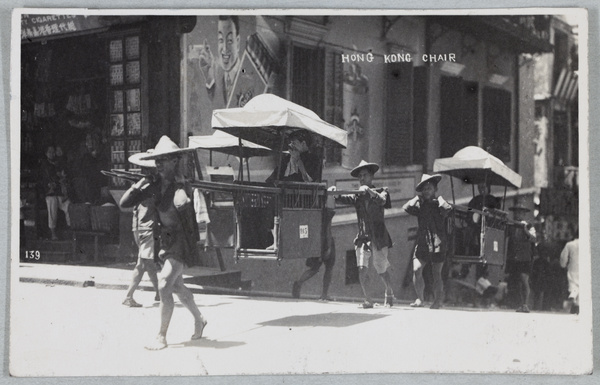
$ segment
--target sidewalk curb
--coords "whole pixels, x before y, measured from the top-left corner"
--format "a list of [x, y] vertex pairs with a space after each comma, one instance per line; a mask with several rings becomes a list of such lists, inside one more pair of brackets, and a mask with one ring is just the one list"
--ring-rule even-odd
[[[291, 294], [285, 293], [262, 291], [256, 291], [226, 288], [222, 287], [206, 286], [191, 284], [185, 284], [194, 294], [215, 295], [225, 295], [270, 298], [288, 299], [296, 301], [307, 300], [311, 301], [318, 300], [319, 296], [306, 296], [299, 299], [291, 298]], [[98, 289], [120, 290], [124, 291], [128, 289], [128, 284], [103, 283], [92, 280], [78, 280], [56, 279], [33, 277], [20, 277], [19, 281], [25, 283], [35, 283], [49, 285], [54, 285], [78, 287], [83, 288], [92, 287]], [[329, 302], [338, 302], [357, 303], [362, 302], [362, 298], [338, 297]], [[154, 291], [152, 285], [141, 283], [136, 290], [149, 291]], [[402, 304], [398, 300], [397, 304]]]
[[[20, 277], [19, 281], [25, 283], [36, 283], [48, 285], [55, 285], [79, 287], [93, 287], [97, 289], [124, 290], [128, 288], [128, 284], [108, 283], [103, 283], [92, 280], [88, 280], [82, 281], [78, 280], [56, 279], [33, 277]], [[290, 298], [287, 294], [272, 292], [260, 292], [211, 286], [204, 286], [186, 283], [186, 286], [195, 294], [210, 294], [235, 295], [253, 297], [269, 297]], [[149, 291], [154, 291], [154, 288], [150, 285], [142, 283], [138, 286], [138, 290]]]
[[19, 281], [26, 283], [38, 283], [48, 285], [58, 285], [71, 286], [80, 287], [95, 286], [87, 284], [85, 280], [84, 282], [72, 280], [56, 279], [38, 278], [24, 277], [20, 277]]

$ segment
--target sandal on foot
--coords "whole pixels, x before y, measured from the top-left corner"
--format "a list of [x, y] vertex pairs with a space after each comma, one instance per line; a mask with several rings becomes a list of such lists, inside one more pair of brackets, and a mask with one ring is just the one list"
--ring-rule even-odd
[[199, 333], [194, 333], [191, 338], [193, 340], [201, 339], [203, 335], [203, 331], [206, 326], [208, 322], [205, 320], [203, 320], [202, 324], [202, 328], [201, 328]]
[[385, 295], [384, 304], [385, 307], [393, 307], [393, 301], [394, 297], [393, 295], [387, 296], [389, 295]]
[[122, 304], [129, 307], [142, 307], [142, 305], [138, 303], [132, 298], [126, 298], [123, 302]]
[[423, 302], [419, 299], [416, 300], [408, 306], [413, 307], [422, 307], [424, 306]]
[[153, 351], [160, 350], [161, 350], [167, 347], [166, 339], [162, 338], [157, 338], [156, 340], [149, 344], [145, 346], [145, 349]]

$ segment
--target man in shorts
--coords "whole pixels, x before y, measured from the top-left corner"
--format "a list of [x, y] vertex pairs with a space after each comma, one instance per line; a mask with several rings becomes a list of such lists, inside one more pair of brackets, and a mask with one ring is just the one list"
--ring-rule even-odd
[[[357, 264], [359, 271], [359, 279], [365, 300], [361, 306], [366, 309], [373, 308], [374, 303], [367, 291], [366, 284], [369, 262], [372, 257], [374, 268], [381, 278], [385, 286], [385, 294], [384, 305], [389, 307], [393, 306], [393, 292], [388, 269], [390, 265], [388, 258], [388, 250], [392, 245], [392, 241], [385, 225], [384, 216], [384, 208], [391, 208], [391, 202], [387, 188], [375, 188], [373, 181], [374, 175], [379, 169], [379, 165], [362, 160], [351, 172], [351, 176], [358, 178], [360, 185], [361, 194], [341, 195], [335, 198], [336, 202], [355, 206], [357, 212], [358, 226], [358, 234], [354, 241]], [[334, 192], [337, 187], [333, 186], [328, 189]]]
[[144, 178], [132, 186], [128, 200], [129, 204], [135, 204], [150, 197], [154, 199], [160, 233], [160, 250], [158, 256], [163, 264], [159, 279], [160, 307], [161, 322], [159, 332], [155, 340], [145, 347], [149, 350], [159, 350], [167, 347], [166, 335], [175, 306], [173, 296], [174, 292], [181, 302], [191, 313], [194, 319], [194, 333], [191, 338], [193, 340], [201, 338], [207, 322], [200, 312], [194, 300], [193, 293], [184, 285], [183, 276], [184, 267], [192, 264], [197, 254], [198, 231], [193, 206], [192, 193], [184, 179], [181, 170], [181, 159], [182, 153], [194, 149], [180, 149], [169, 137], [163, 136], [160, 140], [151, 154], [143, 156], [140, 160], [155, 160], [158, 176], [154, 178]]
[[[156, 226], [156, 210], [152, 196], [134, 206], [133, 213], [132, 229], [135, 241], [138, 247], [138, 256], [136, 265], [133, 271], [132, 281], [128, 289], [123, 305], [130, 307], [139, 307], [143, 306], [134, 300], [133, 295], [140, 283], [146, 271], [150, 280], [156, 292], [155, 301], [159, 301], [160, 297], [158, 287], [157, 271], [155, 262], [157, 237]], [[154, 172], [156, 163], [152, 160], [147, 160], [143, 161], [139, 159], [145, 153], [138, 153], [129, 157], [129, 162], [146, 170]], [[127, 199], [121, 199], [121, 207], [127, 207]], [[122, 197], [131, 195], [130, 191]]]
[[432, 309], [439, 309], [442, 305], [444, 293], [442, 271], [446, 257], [447, 241], [446, 218], [452, 207], [441, 197], [437, 195], [437, 185], [443, 176], [437, 174], [433, 175], [423, 174], [421, 181], [416, 187], [417, 196], [407, 202], [402, 208], [409, 214], [417, 216], [418, 222], [417, 243], [413, 258], [413, 281], [418, 298], [409, 306], [416, 307], [424, 307], [424, 291], [425, 285], [423, 277], [423, 269], [427, 263], [432, 265], [434, 301], [430, 307]]

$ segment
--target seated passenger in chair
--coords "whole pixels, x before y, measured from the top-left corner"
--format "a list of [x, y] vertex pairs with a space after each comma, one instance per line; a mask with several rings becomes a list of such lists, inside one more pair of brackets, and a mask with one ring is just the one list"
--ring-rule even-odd
[[294, 131], [289, 136], [289, 154], [283, 154], [281, 164], [278, 171], [276, 168], [266, 181], [267, 183], [271, 183], [276, 180], [302, 182], [321, 182], [321, 160], [318, 155], [310, 151], [311, 138], [309, 133], [302, 131]]

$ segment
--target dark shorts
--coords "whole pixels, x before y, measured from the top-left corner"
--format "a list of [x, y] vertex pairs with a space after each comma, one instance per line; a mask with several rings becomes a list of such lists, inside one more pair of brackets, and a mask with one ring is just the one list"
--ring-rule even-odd
[[133, 230], [134, 238], [138, 247], [138, 258], [145, 260], [153, 260], [155, 256], [155, 236], [153, 230]]
[[415, 250], [415, 257], [420, 260], [422, 265], [424, 265], [427, 263], [442, 263], [446, 261], [446, 254], [444, 253], [438, 253], [422, 252], [419, 250], [419, 246], [417, 246]]
[[508, 260], [507, 263], [506, 267], [505, 272], [509, 274], [526, 274], [530, 275], [531, 274], [532, 266], [532, 262], [530, 261], [522, 261]]
[[182, 229], [171, 229], [163, 227], [160, 230], [160, 250], [158, 255], [162, 261], [171, 258], [190, 266], [192, 265], [194, 254], [193, 256], [194, 251], [189, 247], [184, 233]]

